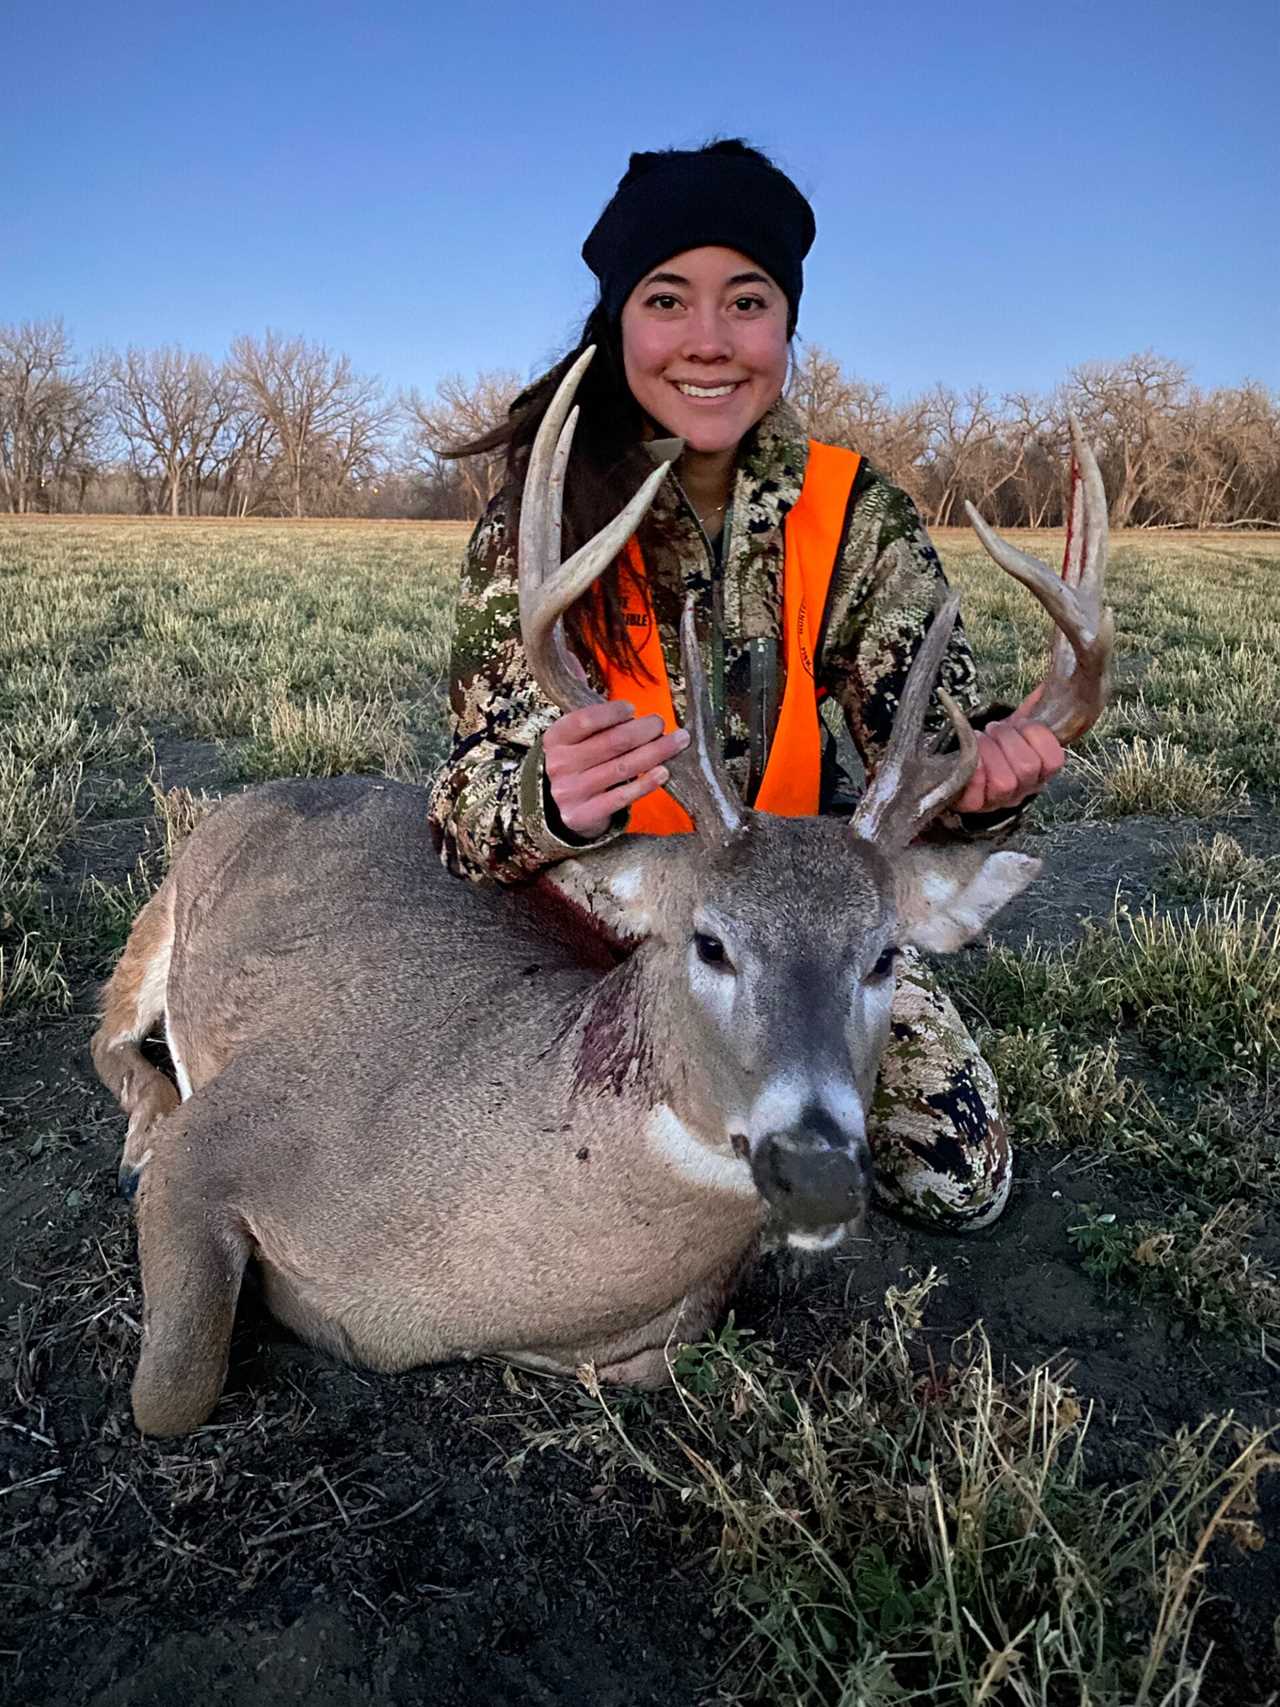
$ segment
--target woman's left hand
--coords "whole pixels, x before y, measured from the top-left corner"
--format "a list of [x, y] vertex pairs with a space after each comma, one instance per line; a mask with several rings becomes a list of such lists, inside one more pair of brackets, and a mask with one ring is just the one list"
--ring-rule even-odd
[[1039, 688], [1008, 718], [993, 722], [976, 734], [979, 752], [978, 768], [952, 809], [962, 812], [988, 812], [1016, 806], [1039, 789], [1064, 766], [1065, 751], [1050, 729], [1034, 719], [1033, 709], [1040, 692]]

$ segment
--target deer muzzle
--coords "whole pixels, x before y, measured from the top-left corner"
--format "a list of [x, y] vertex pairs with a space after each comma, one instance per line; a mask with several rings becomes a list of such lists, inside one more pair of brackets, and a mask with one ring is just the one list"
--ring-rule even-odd
[[752, 1173], [755, 1184], [786, 1231], [801, 1234], [824, 1232], [862, 1219], [869, 1201], [872, 1173], [870, 1157], [865, 1138], [836, 1133], [826, 1119], [765, 1137], [752, 1151]]

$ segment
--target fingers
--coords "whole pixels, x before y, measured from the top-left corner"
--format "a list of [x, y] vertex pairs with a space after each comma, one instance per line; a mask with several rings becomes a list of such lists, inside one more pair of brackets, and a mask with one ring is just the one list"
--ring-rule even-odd
[[577, 834], [593, 839], [604, 834], [616, 813], [629, 807], [642, 798], [664, 786], [669, 779], [669, 770], [664, 766], [660, 766], [628, 782], [597, 795], [580, 807], [564, 808], [557, 804], [563, 822]]
[[1045, 725], [1011, 719], [990, 726], [989, 733], [999, 749], [1020, 798], [1038, 788], [1062, 767], [1065, 755], [1055, 736]]
[[633, 708], [622, 701], [584, 707], [557, 719], [543, 738], [545, 772], [552, 797], [563, 822], [577, 834], [593, 837], [603, 833], [613, 815], [663, 785], [667, 779], [666, 765], [688, 745], [689, 736], [683, 729], [665, 734], [660, 716], [635, 717]]
[[544, 737], [544, 748], [554, 745], [578, 743], [597, 732], [634, 719], [634, 707], [623, 701], [602, 701], [562, 715], [550, 726]]
[[[654, 715], [642, 718], [632, 717], [596, 732], [588, 732], [578, 739], [570, 740], [553, 734], [557, 724], [544, 740], [548, 774], [554, 781], [560, 777], [589, 770], [621, 760], [660, 739], [664, 733], [661, 717]], [[644, 766], [638, 763], [625, 773], [628, 778], [637, 774]], [[620, 773], [611, 780], [619, 781], [624, 773]]]
[[987, 794], [988, 784], [987, 773], [982, 754], [982, 736], [979, 732], [979, 757], [977, 767], [965, 788], [954, 804], [953, 810], [963, 813], [979, 812], [987, 809]]
[[978, 733], [979, 766], [955, 806], [961, 812], [989, 811], [1018, 805], [1061, 769], [1065, 755], [1053, 732], [1041, 724], [1010, 719], [994, 723]]

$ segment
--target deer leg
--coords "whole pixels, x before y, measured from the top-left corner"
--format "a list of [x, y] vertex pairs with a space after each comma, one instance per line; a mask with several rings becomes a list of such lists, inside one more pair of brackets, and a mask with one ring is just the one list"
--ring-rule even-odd
[[[138, 1223], [144, 1302], [142, 1348], [132, 1387], [133, 1416], [140, 1431], [148, 1435], [177, 1435], [197, 1428], [207, 1419], [220, 1398], [225, 1382], [235, 1309], [250, 1247], [246, 1235], [234, 1225], [230, 1213], [184, 1183], [181, 1159], [165, 1155], [143, 1178], [139, 1194]], [[174, 1133], [175, 1147], [191, 1153], [184, 1133]]]
[[144, 1056], [139, 1046], [163, 1021], [173, 936], [173, 889], [167, 880], [138, 914], [123, 953], [102, 993], [102, 1022], [92, 1040], [91, 1051], [96, 1071], [129, 1119], [119, 1174], [120, 1192], [128, 1199], [134, 1195], [140, 1174], [151, 1158], [150, 1135], [156, 1122], [179, 1106], [181, 1096], [171, 1081]]

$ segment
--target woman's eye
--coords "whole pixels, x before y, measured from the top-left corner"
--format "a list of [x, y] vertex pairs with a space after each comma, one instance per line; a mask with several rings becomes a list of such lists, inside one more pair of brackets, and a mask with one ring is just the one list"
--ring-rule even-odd
[[766, 306], [762, 298], [755, 296], [746, 296], [735, 299], [734, 307], [744, 312], [762, 309]]
[[720, 939], [705, 933], [694, 933], [694, 944], [697, 955], [704, 964], [720, 967], [727, 967], [729, 963], [724, 944]]
[[668, 293], [658, 293], [646, 300], [646, 307], [654, 308], [665, 311], [677, 307], [679, 299]]
[[870, 977], [872, 981], [883, 981], [892, 971], [899, 953], [898, 947], [890, 946], [885, 949], [878, 958], [871, 970]]

